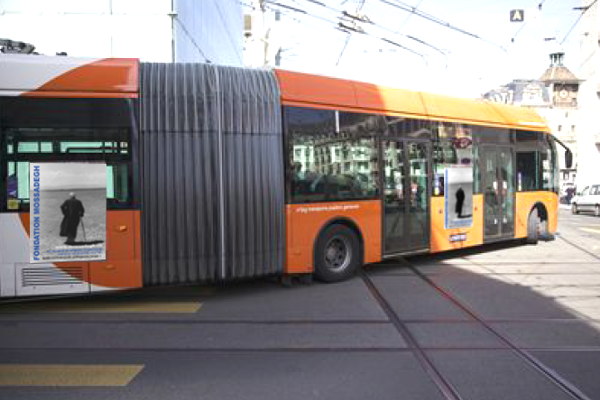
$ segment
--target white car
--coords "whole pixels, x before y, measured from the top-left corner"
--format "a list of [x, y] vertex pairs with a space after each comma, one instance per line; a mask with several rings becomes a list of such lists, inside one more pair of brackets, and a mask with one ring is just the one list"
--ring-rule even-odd
[[589, 211], [593, 212], [596, 216], [600, 217], [600, 184], [595, 185], [587, 186], [571, 200], [571, 210], [574, 215], [580, 212]]

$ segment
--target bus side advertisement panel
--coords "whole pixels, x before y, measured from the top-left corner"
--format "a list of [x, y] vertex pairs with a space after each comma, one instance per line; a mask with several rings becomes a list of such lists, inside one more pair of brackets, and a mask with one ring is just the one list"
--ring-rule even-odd
[[347, 221], [355, 225], [360, 231], [364, 245], [364, 263], [378, 262], [381, 258], [381, 204], [379, 200], [370, 201], [340, 202], [305, 204], [290, 204], [286, 206], [287, 241], [287, 252], [285, 272], [289, 274], [298, 273], [313, 273], [313, 265], [314, 246], [320, 231], [332, 221]]
[[[139, 226], [140, 210], [125, 210], [121, 211], [109, 210], [106, 214], [107, 257], [105, 261], [98, 262], [94, 261], [89, 262], [89, 273], [85, 272], [82, 280], [92, 285], [91, 290], [93, 291], [135, 288], [142, 286], [142, 273], [140, 253], [133, 244], [139, 236]], [[77, 262], [57, 262], [52, 265], [68, 274], [72, 272], [72, 267], [82, 265]], [[28, 238], [29, 237], [30, 219], [30, 213], [20, 213], [19, 217]], [[29, 244], [28, 240], [22, 245], [27, 250]]]
[[446, 211], [445, 198], [441, 196], [431, 197], [431, 244], [430, 248], [431, 252], [438, 252], [475, 246], [483, 243], [483, 195], [479, 194], [473, 194], [473, 211], [472, 226], [462, 228], [446, 229], [445, 225], [446, 219]]

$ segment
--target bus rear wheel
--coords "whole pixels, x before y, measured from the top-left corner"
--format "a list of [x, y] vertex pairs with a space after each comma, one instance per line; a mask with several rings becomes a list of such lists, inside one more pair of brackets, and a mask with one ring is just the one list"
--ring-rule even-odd
[[315, 275], [317, 279], [326, 282], [337, 282], [348, 278], [354, 275], [357, 271], [361, 264], [360, 258], [360, 243], [355, 231], [344, 225], [336, 224], [327, 228], [320, 236], [316, 245], [315, 252]]

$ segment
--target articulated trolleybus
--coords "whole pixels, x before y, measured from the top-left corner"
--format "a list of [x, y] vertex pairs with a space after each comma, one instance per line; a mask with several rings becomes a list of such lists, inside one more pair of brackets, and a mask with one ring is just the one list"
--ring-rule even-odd
[[146, 286], [223, 281], [268, 275], [291, 276], [310, 273], [327, 283], [351, 277], [362, 265], [394, 256], [459, 249], [504, 240], [524, 239], [531, 242], [554, 235], [557, 225], [557, 143], [541, 118], [530, 110], [280, 70], [267, 71], [199, 64], [140, 63], [134, 59], [87, 59], [30, 55], [0, 55], [0, 297], [96, 292]]

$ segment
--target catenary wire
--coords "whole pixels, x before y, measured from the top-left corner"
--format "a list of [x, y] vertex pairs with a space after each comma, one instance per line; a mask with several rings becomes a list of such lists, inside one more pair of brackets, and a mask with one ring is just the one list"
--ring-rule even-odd
[[[363, 21], [375, 27], [391, 33], [395, 35], [400, 35], [408, 39], [430, 48], [444, 56], [446, 65], [445, 68], [449, 67], [448, 66], [448, 59], [446, 53], [442, 50], [435, 46], [423, 40], [411, 35], [400, 34], [398, 31], [395, 31], [377, 23], [371, 20]], [[343, 11], [326, 5], [319, 1], [315, 0], [301, 0], [303, 1], [315, 4], [334, 12], [338, 14], [345, 15]], [[389, 39], [385, 39], [379, 38], [389, 43], [395, 44], [395, 42]], [[357, 10], [357, 13], [364, 6], [364, 2], [362, 2]], [[400, 46], [404, 48], [406, 47]]]
[[302, 13], [303, 14], [323, 21], [333, 25], [335, 28], [344, 32], [352, 31], [358, 33], [380, 40], [396, 47], [398, 47], [420, 57], [428, 67], [428, 62], [426, 58], [423, 54], [403, 45], [396, 42], [392, 40], [385, 38], [363, 31], [353, 30], [353, 28], [342, 24], [336, 21], [333, 21], [327, 18], [310, 13], [306, 11], [270, 0], [265, 1], [272, 5], [281, 7], [289, 9], [293, 11]]
[[[400, 25], [398, 29], [398, 30], [394, 33], [399, 34], [409, 21], [414, 14], [414, 10], [412, 13], [411, 11]], [[419, 2], [413, 7], [415, 11], [416, 10], [420, 7], [425, 0], [419, 0]]]
[[[231, 45], [234, 50], [234, 51], [233, 51], [240, 63], [241, 64], [243, 64], [243, 61], [238, 51], [235, 51], [236, 45], [231, 36], [231, 33], [229, 29], [225, 29], [226, 34], [229, 40], [230, 45]], [[214, 3], [220, 18], [224, 26], [227, 26], [226, 22], [224, 18], [220, 7], [219, 6], [219, 1], [217, 0], [213, 0], [213, 4]]]
[[[351, 33], [348, 33], [345, 41], [337, 60], [336, 65], [337, 66], [338, 66], [348, 45], [351, 38]], [[360, 0], [360, 2], [358, 6], [357, 7], [356, 13], [360, 12], [364, 6], [366, 1], [367, 0]]]
[[506, 48], [499, 44], [495, 43], [480, 36], [451, 24], [450, 23], [432, 15], [419, 10], [412, 6], [402, 2], [398, 0], [377, 0], [392, 7], [394, 7], [413, 14], [429, 21], [458, 32], [476, 39], [499, 48], [505, 52], [507, 52]]
[[[523, 23], [515, 33], [511, 39], [511, 43], [514, 43], [518, 35], [524, 28], [527, 24], [528, 22], [527, 20], [523, 22]], [[544, 4], [546, 0], [542, 0], [539, 4], [538, 2], [538, 10], [541, 12], [543, 4]]]
[[560, 45], [563, 45], [573, 30], [578, 24], [582, 18], [585, 13], [592, 7], [596, 4], [598, 0], [594, 0], [590, 5], [582, 7], [582, 11], [578, 17], [565, 35], [563, 39], [560, 43]]
[[176, 14], [173, 18], [173, 19], [181, 28], [185, 35], [189, 38], [193, 45], [198, 51], [203, 58], [204, 58], [207, 63], [212, 63], [212, 61], [207, 57], [202, 49], [188, 31], [183, 22], [182, 23]]

